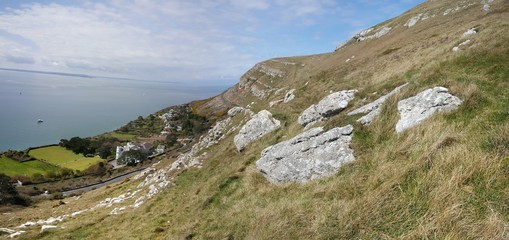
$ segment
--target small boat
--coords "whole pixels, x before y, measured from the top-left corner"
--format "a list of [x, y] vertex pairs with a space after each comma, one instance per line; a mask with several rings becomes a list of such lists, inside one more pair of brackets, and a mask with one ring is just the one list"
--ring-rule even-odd
[[41, 123], [44, 122], [42, 119], [38, 119], [37, 122], [37, 123]]

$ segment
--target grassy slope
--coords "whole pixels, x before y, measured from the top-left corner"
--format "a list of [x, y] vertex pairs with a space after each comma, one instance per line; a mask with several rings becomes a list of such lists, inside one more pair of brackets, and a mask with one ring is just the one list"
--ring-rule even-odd
[[[375, 44], [359, 43], [338, 53], [291, 59], [307, 64], [302, 69], [295, 69], [290, 81], [285, 79], [273, 84], [278, 87], [285, 86], [297, 88], [297, 97], [290, 105], [280, 105], [271, 110], [284, 127], [254, 143], [241, 153], [235, 151], [232, 134], [208, 152], [212, 155], [204, 162], [204, 168], [186, 170], [177, 177], [175, 186], [169, 188], [139, 209], [120, 215], [89, 214], [79, 220], [67, 223], [65, 229], [32, 237], [51, 239], [109, 238], [113, 239], [138, 238], [180, 239], [185, 238], [210, 239], [337, 239], [447, 238], [452, 239], [507, 239], [509, 216], [509, 70], [509, 26], [507, 22], [507, 4], [499, 3], [497, 10], [483, 19], [479, 14], [479, 4], [464, 11], [464, 19], [440, 23], [438, 18], [429, 20], [430, 25], [419, 24], [399, 36], [423, 38], [413, 44], [396, 37]], [[361, 127], [343, 113], [326, 121], [325, 126], [331, 127], [354, 123], [355, 131], [352, 145], [357, 161], [343, 167], [336, 176], [304, 184], [270, 185], [254, 167], [261, 150], [269, 145], [290, 138], [303, 129], [294, 121], [302, 110], [322, 97], [331, 89], [360, 89], [352, 105], [358, 106], [386, 92], [403, 82], [411, 83], [400, 93], [393, 97], [383, 106], [381, 116], [368, 127]], [[463, 100], [462, 106], [454, 112], [439, 115], [399, 135], [394, 133], [394, 126], [399, 116], [396, 109], [397, 101], [430, 87], [444, 85]], [[472, 48], [454, 56], [450, 50], [465, 30], [480, 23], [480, 33], [474, 38]], [[346, 58], [355, 54], [357, 59], [350, 65], [342, 64]], [[268, 107], [266, 101], [255, 104], [255, 110]], [[431, 28], [428, 32], [418, 28]], [[433, 34], [444, 32], [440, 37]]]
[[55, 165], [72, 169], [77, 170], [83, 170], [96, 163], [103, 160], [98, 157], [87, 158], [82, 155], [84, 154], [76, 154], [71, 151], [64, 148], [60, 146], [51, 146], [49, 147], [42, 148], [31, 150], [29, 153], [30, 156], [46, 161]]
[[13, 160], [4, 156], [0, 157], [0, 172], [5, 174], [9, 176], [14, 176], [19, 175], [30, 176], [36, 173], [43, 174], [53, 171], [58, 169], [58, 168], [46, 163], [37, 160], [20, 163], [20, 162]]

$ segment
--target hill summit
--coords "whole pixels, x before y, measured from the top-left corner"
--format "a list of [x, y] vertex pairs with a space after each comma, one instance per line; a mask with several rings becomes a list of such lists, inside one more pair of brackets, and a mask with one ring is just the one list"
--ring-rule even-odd
[[454, 239], [509, 239], [509, 42], [509, 2], [502, 0], [434, 0], [425, 2], [403, 14], [362, 31], [330, 53], [307, 56], [275, 58], [257, 64], [243, 75], [238, 83], [216, 97], [190, 103], [193, 113], [207, 117], [216, 124], [188, 150], [175, 157], [166, 157], [130, 180], [66, 199], [64, 206], [53, 208], [51, 203], [2, 215], [0, 225], [6, 236], [45, 239], [278, 239], [412, 239], [425, 238]]

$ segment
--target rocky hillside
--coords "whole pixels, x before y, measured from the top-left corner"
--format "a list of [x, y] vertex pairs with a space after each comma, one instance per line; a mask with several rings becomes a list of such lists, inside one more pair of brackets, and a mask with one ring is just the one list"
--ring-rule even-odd
[[146, 239], [390, 239], [394, 238], [509, 239], [509, 50], [509, 2], [502, 0], [433, 0], [424, 3], [398, 17], [362, 31], [329, 54], [271, 59], [257, 64], [242, 76], [239, 83], [217, 97], [192, 103], [194, 112], [218, 121], [191, 149], [175, 158], [164, 159], [128, 181], [63, 200], [65, 204], [43, 203], [38, 207], [2, 214], [0, 220], [2, 236], [45, 239]]

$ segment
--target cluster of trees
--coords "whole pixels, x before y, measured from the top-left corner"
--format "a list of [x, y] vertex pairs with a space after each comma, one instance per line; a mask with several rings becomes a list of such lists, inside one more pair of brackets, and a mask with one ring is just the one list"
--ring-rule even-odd
[[184, 134], [191, 135], [200, 135], [211, 127], [211, 125], [207, 118], [203, 116], [197, 115], [192, 112], [188, 112], [187, 114], [183, 115], [181, 120], [182, 122], [182, 130]]
[[29, 203], [27, 199], [21, 197], [14, 186], [11, 182], [11, 179], [7, 175], [0, 173], [0, 205], [12, 204], [19, 205], [28, 205]]
[[179, 110], [179, 114], [174, 115], [174, 116], [171, 120], [174, 125], [178, 125], [182, 127], [181, 131], [173, 131], [169, 133], [166, 137], [165, 142], [166, 147], [172, 147], [178, 145], [178, 141], [177, 141], [179, 137], [188, 137], [192, 138], [200, 135], [206, 131], [211, 127], [211, 123], [209, 121], [206, 117], [195, 114], [188, 108], [183, 108]]
[[131, 134], [139, 136], [148, 136], [158, 134], [164, 126], [163, 121], [159, 118], [152, 114], [144, 118], [140, 116], [135, 120], [131, 121], [118, 129], [119, 132], [124, 133]]
[[74, 137], [70, 139], [62, 139], [59, 144], [61, 146], [72, 151], [77, 154], [81, 153], [85, 155], [85, 156], [90, 155], [99, 155], [101, 158], [106, 159], [114, 157], [116, 146], [120, 146], [120, 141], [116, 138], [111, 137], [91, 138], [86, 138]]

